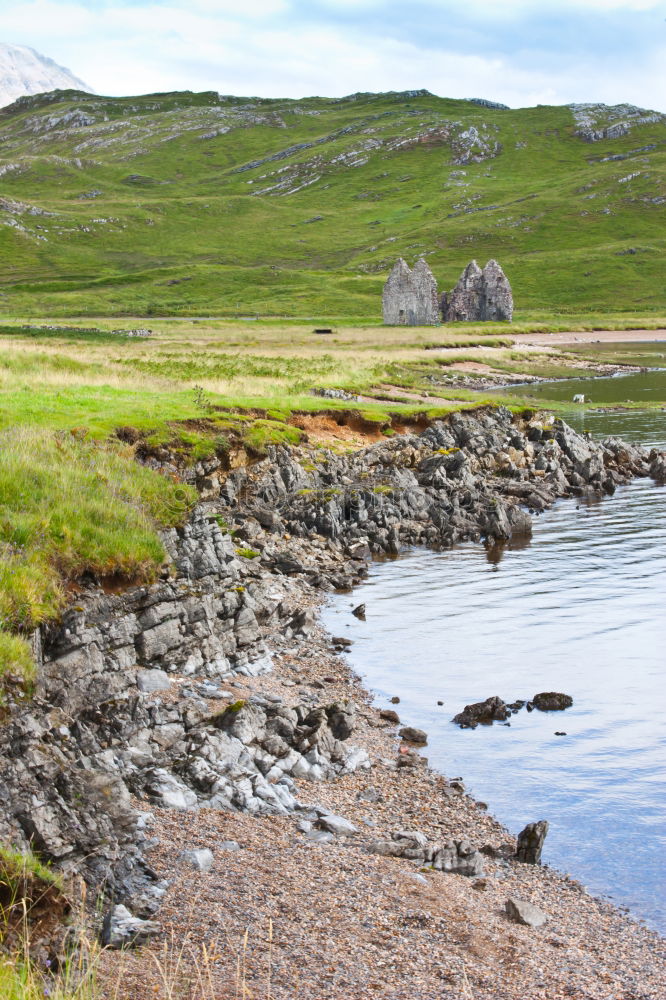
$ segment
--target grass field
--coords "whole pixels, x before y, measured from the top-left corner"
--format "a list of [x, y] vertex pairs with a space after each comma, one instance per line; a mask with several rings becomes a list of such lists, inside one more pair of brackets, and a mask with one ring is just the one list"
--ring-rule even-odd
[[377, 323], [382, 284], [395, 258], [426, 258], [443, 288], [451, 288], [469, 259], [498, 258], [512, 281], [518, 310], [529, 320], [538, 311], [573, 315], [612, 311], [650, 316], [666, 309], [666, 290], [663, 283], [666, 117], [598, 106], [589, 111], [599, 131], [612, 126], [620, 135], [587, 142], [571, 107], [551, 107], [505, 110], [421, 94], [356, 95], [349, 99], [260, 100], [187, 93], [112, 99], [68, 92], [23, 100], [0, 111], [0, 314], [42, 316], [150, 315], [295, 317]]

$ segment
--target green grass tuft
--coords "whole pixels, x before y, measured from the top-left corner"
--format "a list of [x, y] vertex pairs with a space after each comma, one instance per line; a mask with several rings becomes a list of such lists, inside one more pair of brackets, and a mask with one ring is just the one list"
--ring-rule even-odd
[[70, 434], [54, 433], [27, 427], [2, 434], [0, 445], [0, 631], [12, 634], [3, 638], [9, 671], [26, 671], [25, 643], [13, 637], [14, 633], [26, 634], [41, 623], [56, 617], [66, 602], [65, 583], [90, 573], [99, 578], [116, 577], [129, 582], [153, 581], [166, 556], [156, 528], [174, 526], [183, 522], [196, 499], [192, 487], [172, 482], [133, 461], [129, 449], [79, 438]]

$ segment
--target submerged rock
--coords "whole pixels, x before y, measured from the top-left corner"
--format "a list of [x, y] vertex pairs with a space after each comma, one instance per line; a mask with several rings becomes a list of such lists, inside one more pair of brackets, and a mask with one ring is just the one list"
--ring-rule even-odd
[[475, 728], [480, 724], [490, 724], [494, 721], [504, 721], [509, 718], [510, 712], [504, 701], [497, 696], [492, 696], [482, 702], [472, 704], [465, 706], [464, 710], [456, 715], [452, 721], [462, 728]]

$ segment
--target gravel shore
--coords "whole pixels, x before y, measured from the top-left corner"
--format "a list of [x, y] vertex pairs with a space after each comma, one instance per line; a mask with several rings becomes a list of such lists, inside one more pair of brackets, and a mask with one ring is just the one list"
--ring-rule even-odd
[[[330, 782], [300, 782], [299, 801], [345, 818], [359, 831], [349, 836], [308, 840], [306, 813], [260, 817], [205, 809], [189, 812], [156, 809], [148, 829], [154, 845], [146, 857], [159, 876], [170, 881], [159, 915], [163, 937], [138, 952], [105, 954], [101, 977], [106, 995], [136, 1000], [164, 997], [350, 1000], [381, 996], [402, 1000], [469, 998], [476, 1000], [661, 1000], [666, 994], [666, 958], [663, 939], [607, 903], [589, 896], [580, 884], [554, 869], [517, 863], [510, 856], [515, 844], [511, 836], [454, 781], [432, 771], [419, 751], [400, 744], [397, 725], [384, 720], [328, 634], [317, 624], [306, 640], [285, 639], [280, 632], [266, 630], [265, 641], [275, 654], [273, 674], [235, 681], [232, 692], [241, 700], [255, 693], [297, 700], [306, 692], [316, 692], [324, 702], [352, 698], [360, 707], [351, 743], [367, 750], [373, 766]], [[431, 870], [417, 861], [368, 853], [369, 844], [402, 830], [421, 831], [431, 840], [466, 839], [484, 852], [485, 874], [477, 878]], [[536, 904], [548, 917], [539, 928], [511, 923], [504, 908], [509, 897]], [[210, 871], [196, 871], [182, 857], [183, 852], [207, 847], [214, 855]], [[303, 604], [316, 611], [322, 597], [304, 581]], [[407, 750], [413, 766], [395, 766]]]

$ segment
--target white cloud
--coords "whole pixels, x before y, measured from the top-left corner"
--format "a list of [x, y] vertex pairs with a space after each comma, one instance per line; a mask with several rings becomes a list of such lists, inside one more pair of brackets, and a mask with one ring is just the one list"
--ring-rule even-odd
[[[344, 22], [315, 24], [284, 15], [289, 0], [249, 0], [244, 7], [235, 0], [177, 0], [126, 4], [110, 0], [95, 12], [83, 1], [34, 0], [13, 5], [2, 15], [4, 41], [30, 45], [69, 68], [100, 93], [123, 94], [182, 89], [214, 89], [226, 93], [265, 96], [342, 95], [359, 90], [378, 91], [424, 87], [445, 97], [480, 96], [516, 106], [577, 101], [631, 102], [666, 111], [665, 50], [635, 54], [632, 72], [618, 72], [614, 55], [590, 47], [585, 59], [576, 60], [564, 50], [547, 62], [530, 52], [528, 36], [521, 40], [526, 50], [513, 56], [500, 52], [468, 54], [422, 45], [391, 36], [390, 18], [383, 22], [382, 33], [353, 30]], [[576, 7], [637, 10], [656, 6], [651, 0], [577, 0]], [[528, 0], [505, 0], [501, 7], [493, 3], [493, 11], [518, 15], [519, 11], [538, 6]], [[486, 0], [467, 0], [474, 8], [490, 7]], [[541, 0], [539, 11], [551, 6], [552, 0]], [[349, 0], [334, 0], [336, 9]], [[382, 0], [358, 0], [375, 5]], [[559, 11], [567, 0], [558, 0]]]

